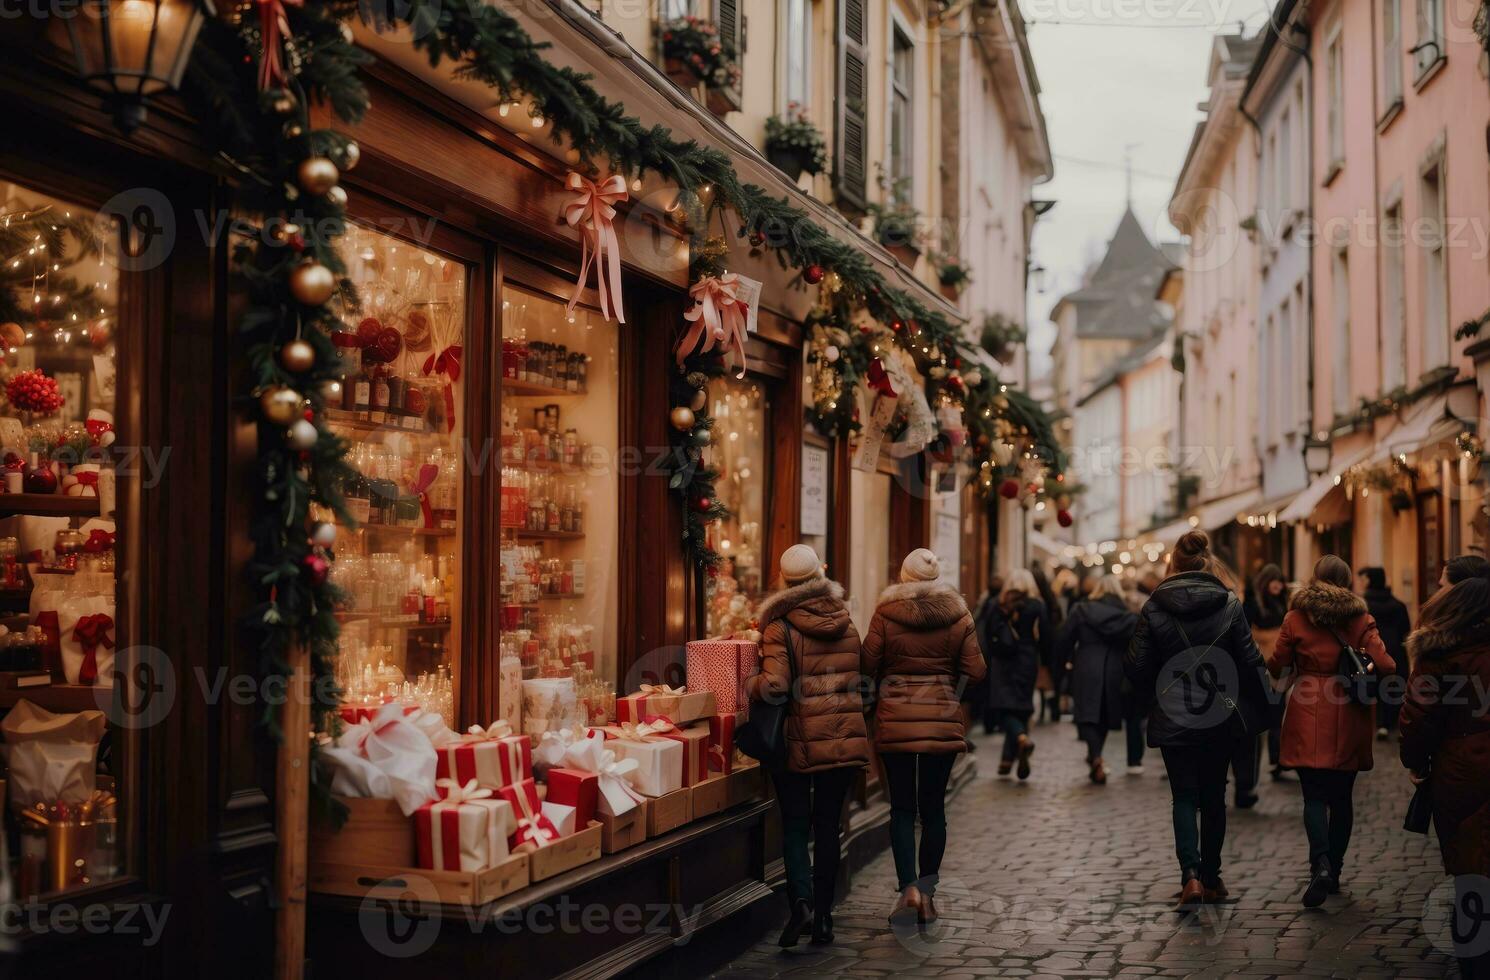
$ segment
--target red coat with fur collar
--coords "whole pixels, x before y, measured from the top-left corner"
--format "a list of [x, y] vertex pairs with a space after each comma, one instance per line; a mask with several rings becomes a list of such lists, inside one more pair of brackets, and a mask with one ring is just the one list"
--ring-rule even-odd
[[966, 750], [965, 726], [960, 701], [965, 692], [983, 682], [987, 667], [981, 652], [974, 621], [960, 593], [942, 582], [917, 582], [890, 586], [882, 595], [864, 640], [862, 672], [877, 693], [875, 743], [880, 752], [956, 753]]
[[1294, 676], [1282, 728], [1281, 762], [1286, 767], [1360, 771], [1373, 768], [1374, 707], [1350, 703], [1337, 672], [1343, 639], [1374, 661], [1379, 676], [1390, 674], [1395, 668], [1363, 599], [1346, 589], [1317, 583], [1296, 591], [1267, 666], [1273, 676], [1281, 676], [1291, 668]]

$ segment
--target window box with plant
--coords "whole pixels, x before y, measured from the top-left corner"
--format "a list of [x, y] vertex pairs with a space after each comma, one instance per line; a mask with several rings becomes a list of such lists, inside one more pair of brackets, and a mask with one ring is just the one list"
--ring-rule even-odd
[[876, 240], [907, 265], [913, 265], [921, 253], [921, 215], [909, 201], [909, 178], [898, 178], [892, 184], [884, 203], [870, 203], [865, 210], [873, 221]]
[[774, 115], [767, 119], [765, 150], [769, 162], [795, 180], [804, 172], [816, 176], [826, 169], [826, 141], [798, 102], [788, 103], [786, 112], [779, 116]]
[[706, 88], [708, 109], [720, 115], [738, 107], [732, 95], [740, 84], [740, 70], [732, 43], [720, 37], [718, 27], [710, 21], [689, 15], [664, 22], [661, 31], [661, 46], [665, 69], [670, 78], [682, 87], [691, 91], [701, 83]]
[[955, 302], [972, 281], [971, 268], [963, 263], [959, 255], [951, 254], [939, 254], [934, 257], [940, 287], [944, 296]]
[[999, 313], [989, 313], [984, 316], [979, 344], [985, 352], [1002, 364], [1008, 364], [1012, 358], [1016, 348], [1025, 343], [1027, 336], [1025, 328], [1011, 318]]

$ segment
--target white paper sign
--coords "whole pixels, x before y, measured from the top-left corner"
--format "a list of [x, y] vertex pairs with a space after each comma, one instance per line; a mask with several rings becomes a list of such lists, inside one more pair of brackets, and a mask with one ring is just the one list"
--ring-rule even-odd
[[899, 398], [876, 394], [869, 420], [862, 427], [852, 464], [854, 469], [864, 472], [872, 472], [876, 470], [886, 430], [894, 418]]
[[829, 453], [825, 448], [804, 444], [802, 454], [801, 511], [801, 535], [806, 536], [821, 536], [827, 534], [827, 512]]
[[760, 298], [762, 291], [762, 282], [737, 274], [738, 285], [737, 298], [747, 307], [746, 322], [746, 334], [753, 334], [758, 332], [758, 314]]

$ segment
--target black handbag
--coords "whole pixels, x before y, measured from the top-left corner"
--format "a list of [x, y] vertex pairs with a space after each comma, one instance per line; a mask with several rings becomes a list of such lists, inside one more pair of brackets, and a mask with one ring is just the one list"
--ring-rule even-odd
[[759, 761], [764, 765], [779, 767], [784, 765], [786, 758], [786, 739], [785, 728], [791, 700], [795, 695], [797, 675], [790, 624], [783, 619], [785, 651], [791, 677], [787, 694], [780, 696], [768, 696], [750, 703], [745, 723], [736, 730], [735, 746], [746, 755]]
[[1341, 648], [1337, 670], [1349, 700], [1358, 705], [1367, 706], [1375, 705], [1378, 699], [1379, 678], [1371, 659], [1331, 630]]
[[1432, 796], [1429, 782], [1425, 780], [1416, 786], [1415, 791], [1410, 801], [1404, 818], [1403, 829], [1411, 833], [1420, 834], [1427, 834], [1432, 822]]

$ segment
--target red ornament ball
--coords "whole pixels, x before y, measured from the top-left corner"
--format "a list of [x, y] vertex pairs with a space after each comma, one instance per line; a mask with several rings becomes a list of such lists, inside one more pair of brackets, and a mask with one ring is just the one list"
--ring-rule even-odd
[[365, 348], [375, 342], [383, 328], [382, 324], [376, 317], [366, 317], [358, 323], [356, 330], [359, 346]]
[[763, 232], [755, 231], [750, 233], [748, 240], [752, 248], [760, 248], [766, 243], [766, 238]]
[[707, 512], [712, 507], [712, 500], [706, 496], [701, 496], [695, 499], [694, 504], [695, 510], [701, 513]]
[[59, 481], [56, 473], [52, 469], [37, 467], [27, 472], [23, 479], [23, 488], [27, 493], [38, 494], [51, 494], [57, 491]]
[[305, 556], [302, 563], [308, 577], [314, 586], [321, 586], [326, 582], [330, 568], [329, 560], [318, 554], [313, 553]]
[[1003, 480], [999, 487], [999, 493], [1003, 498], [1012, 500], [1018, 498], [1020, 491], [1020, 485], [1018, 481], [1012, 478], [1008, 478]]
[[813, 263], [805, 267], [803, 271], [803, 277], [806, 282], [810, 284], [817, 284], [821, 282], [825, 275], [825, 270], [821, 265]]
[[1063, 528], [1067, 528], [1071, 526], [1073, 522], [1073, 517], [1069, 510], [1061, 509], [1056, 514], [1058, 524]]
[[10, 378], [6, 386], [6, 393], [11, 404], [20, 410], [42, 414], [51, 414], [62, 407], [64, 400], [60, 393], [56, 380], [46, 375], [39, 368], [18, 373]]
[[890, 328], [893, 332], [898, 334], [904, 330], [904, 324], [900, 319], [891, 320]]

